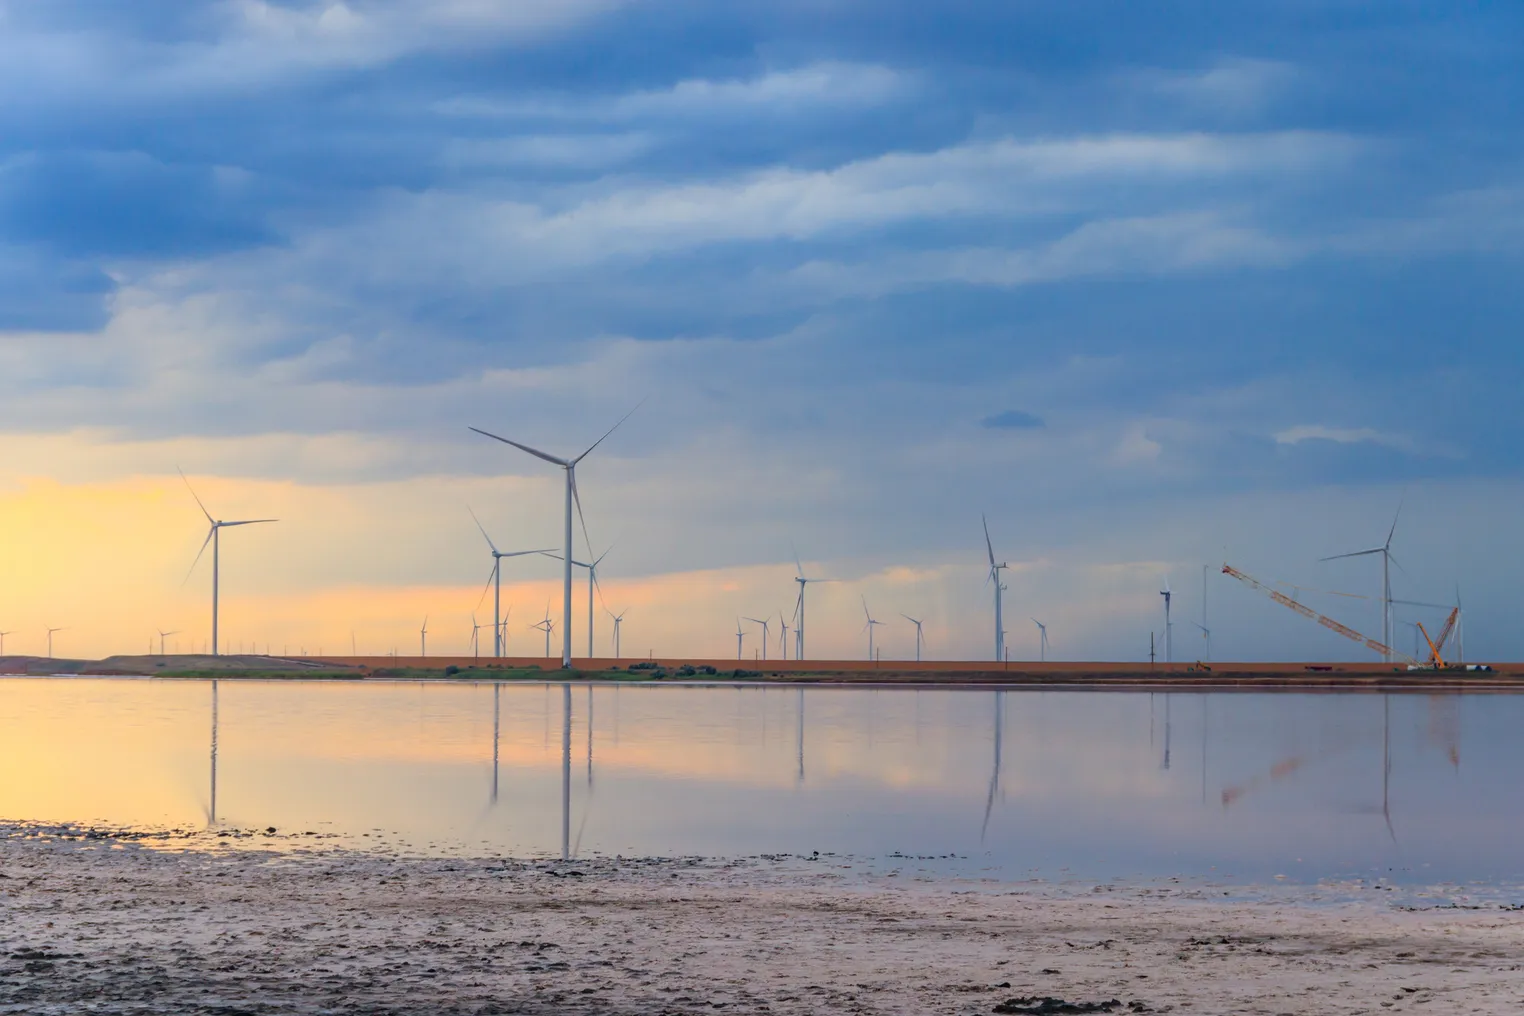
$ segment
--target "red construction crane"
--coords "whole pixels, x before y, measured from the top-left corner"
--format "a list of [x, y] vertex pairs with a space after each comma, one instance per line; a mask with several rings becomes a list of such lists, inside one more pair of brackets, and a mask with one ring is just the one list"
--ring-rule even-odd
[[1222, 572], [1263, 593], [1282, 605], [1345, 637], [1362, 644], [1383, 656], [1395, 656], [1414, 664], [1418, 663], [1412, 657], [1394, 650], [1376, 640], [1363, 635], [1346, 626], [1267, 586], [1251, 576], [1225, 563]]

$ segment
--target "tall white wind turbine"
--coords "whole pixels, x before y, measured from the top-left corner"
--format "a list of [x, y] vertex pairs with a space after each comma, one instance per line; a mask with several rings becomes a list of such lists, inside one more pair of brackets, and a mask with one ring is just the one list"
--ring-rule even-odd
[[[594, 643], [595, 591], [601, 594], [601, 588], [598, 583], [597, 574], [598, 567], [612, 548], [610, 547], [590, 563], [574, 560], [572, 562], [573, 566], [587, 570], [589, 576], [588, 585], [588, 659], [595, 657]], [[561, 555], [551, 551], [541, 551], [542, 556], [561, 561]]]
[[546, 637], [545, 648], [545, 655], [548, 659], [551, 655], [550, 648], [551, 635], [555, 626], [549, 615], [549, 605], [547, 604], [545, 619], [529, 627], [543, 631]]
[[743, 650], [744, 632], [742, 628], [740, 617], [737, 617], [737, 629], [736, 633], [737, 641], [737, 661], [743, 660]]
[[423, 620], [420, 632], [420, 657], [426, 657], [426, 638], [428, 633], [427, 624], [427, 614]]
[[1040, 662], [1045, 662], [1046, 658], [1046, 651], [1048, 647], [1048, 638], [1046, 625], [1034, 618], [1030, 618], [1039, 630], [1040, 636]]
[[270, 523], [278, 521], [277, 519], [263, 519], [224, 521], [214, 519], [196, 494], [182, 470], [180, 475], [208, 521], [210, 526], [208, 533], [187, 575], [187, 579], [203, 554], [209, 542], [213, 547], [212, 634], [211, 655], [220, 655], [219, 632], [220, 562], [220, 529], [253, 524]]
[[1169, 586], [1168, 576], [1165, 577], [1164, 589], [1159, 592], [1164, 601], [1165, 623], [1165, 649], [1166, 663], [1172, 663], [1172, 632], [1171, 609], [1172, 593]]
[[468, 504], [468, 511], [488, 544], [493, 560], [493, 566], [488, 580], [494, 591], [494, 642], [493, 657], [502, 657], [506, 650], [506, 626], [501, 608], [501, 561], [505, 558], [510, 558], [548, 553], [547, 549], [540, 549], [510, 552], [500, 552], [482, 524]]
[[921, 662], [922, 656], [923, 638], [922, 621], [901, 613], [901, 616], [915, 625], [916, 631], [916, 662]]
[[808, 584], [813, 583], [831, 582], [835, 579], [810, 578], [805, 576], [801, 563], [796, 550], [795, 554], [796, 560], [797, 576], [795, 580], [799, 584], [799, 589], [795, 615], [796, 623], [796, 659], [801, 660], [805, 659], [805, 593]]
[[561, 458], [509, 439], [474, 427], [468, 429], [511, 446], [564, 469], [566, 478], [564, 516], [564, 553], [563, 642], [562, 669], [570, 669], [572, 665], [572, 575], [574, 549], [573, 544], [573, 499], [580, 500], [576, 490], [575, 468], [583, 460], [638, 409], [637, 405], [601, 437], [579, 455], [570, 459]]
[[759, 624], [762, 630], [761, 647], [761, 659], [765, 661], [767, 658], [767, 648], [769, 636], [769, 621], [764, 619], [759, 619], [748, 617], [744, 619], [749, 622]]
[[1007, 588], [1001, 582], [1000, 571], [1009, 567], [1007, 563], [997, 563], [994, 555], [986, 518], [981, 516], [986, 539], [989, 567], [989, 576], [987, 580], [993, 583], [994, 591], [995, 660], [1002, 663], [1005, 659], [1003, 619], [1002, 614], [1002, 593]]
[[13, 634], [13, 631], [0, 631], [0, 656], [4, 656], [4, 638], [6, 635]]
[[788, 634], [790, 629], [784, 616], [780, 609], [779, 613], [780, 629], [780, 655], [782, 659], [786, 661], [788, 657], [787, 649], [788, 645]]
[[[1392, 640], [1393, 616], [1390, 576], [1390, 567], [1394, 560], [1390, 549], [1402, 508], [1400, 502], [1384, 544], [1379, 547], [1321, 558], [1320, 562], [1378, 554], [1382, 555], [1382, 643], [1390, 648]], [[1389, 652], [1383, 655], [1386, 662], [1391, 662], [1391, 656]]]
[[47, 655], [50, 660], [53, 656], [53, 633], [68, 629], [62, 627], [47, 627]]
[[871, 663], [875, 658], [874, 651], [874, 628], [883, 624], [883, 623], [872, 618], [866, 603], [865, 597], [860, 595], [866, 619], [865, 628], [868, 635], [868, 659]]

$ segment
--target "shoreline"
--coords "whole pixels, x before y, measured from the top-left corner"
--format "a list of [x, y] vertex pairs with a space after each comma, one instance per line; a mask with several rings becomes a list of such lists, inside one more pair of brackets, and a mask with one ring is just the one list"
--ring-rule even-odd
[[0, 677], [159, 677], [164, 679], [494, 682], [606, 682], [700, 686], [768, 685], [830, 687], [1062, 691], [1081, 690], [1342, 693], [1524, 693], [1524, 663], [1497, 664], [1491, 672], [1411, 671], [1390, 666], [1343, 663], [1224, 663], [1149, 667], [1122, 663], [1021, 663], [1002, 668], [976, 662], [877, 665], [851, 661], [767, 661], [742, 666], [713, 660], [629, 661], [583, 660], [570, 671], [538, 658], [515, 658], [490, 661], [470, 658], [188, 656], [119, 656], [98, 660], [70, 660], [15, 656], [0, 658]]
[[236, 849], [151, 850], [126, 832], [97, 831], [83, 839], [25, 835], [14, 825], [0, 832], [0, 1011], [70, 1010], [210, 1013], [695, 1013], [730, 1007], [750, 1012], [948, 1013], [1039, 1012], [1040, 999], [1117, 1007], [1089, 1011], [1299, 1014], [1401, 1011], [1511, 1013], [1524, 1006], [1524, 914], [1504, 908], [1402, 910], [1382, 902], [1313, 903], [1312, 894], [1280, 887], [1263, 901], [1222, 901], [1200, 886], [1041, 885], [884, 876], [863, 883], [811, 858], [550, 860], [425, 858], [329, 849], [280, 854]]

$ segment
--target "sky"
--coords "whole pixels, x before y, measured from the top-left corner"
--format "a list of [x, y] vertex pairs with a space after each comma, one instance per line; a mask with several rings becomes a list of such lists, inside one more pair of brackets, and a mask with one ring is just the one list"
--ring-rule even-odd
[[[838, 581], [809, 588], [809, 656], [862, 658], [866, 604], [884, 658], [914, 654], [912, 616], [924, 619], [928, 657], [989, 658], [994, 629], [981, 515], [1007, 571], [1006, 626], [1013, 660], [1038, 656], [1038, 618], [1058, 659], [1144, 659], [1172, 589], [1177, 659], [1212, 654], [1221, 659], [1364, 659], [1367, 653], [1219, 574], [1224, 559], [1379, 637], [1376, 559], [1319, 563], [1319, 557], [1381, 545], [1392, 523], [1397, 598], [1466, 605], [1467, 657], [1524, 657], [1515, 590], [1521, 562], [1520, 266], [1524, 264], [1523, 11], [1501, 4], [967, 2], [503, 0], [0, 2], [0, 620], [8, 652], [41, 654], [51, 626], [60, 656], [142, 651], [163, 630], [186, 651], [210, 638], [210, 569], [195, 558], [207, 526], [178, 469], [218, 518], [279, 517], [224, 534], [223, 629], [231, 648], [409, 653], [427, 615], [430, 652], [465, 652], [491, 561], [468, 507], [505, 551], [560, 544], [561, 475], [550, 465], [470, 432], [472, 425], [563, 455], [579, 453], [634, 407], [639, 409], [578, 470], [588, 534], [603, 562], [596, 649], [609, 652], [609, 611], [622, 612], [625, 655], [730, 656], [738, 618], [793, 614], [796, 567]], [[511, 651], [543, 651], [533, 623], [559, 589], [553, 560], [504, 564]], [[1412, 651], [1411, 621], [1443, 621], [1435, 607], [1401, 607], [1395, 644]], [[573, 644], [585, 652], [585, 591], [578, 589]], [[745, 657], [757, 654], [760, 626], [742, 620]]]

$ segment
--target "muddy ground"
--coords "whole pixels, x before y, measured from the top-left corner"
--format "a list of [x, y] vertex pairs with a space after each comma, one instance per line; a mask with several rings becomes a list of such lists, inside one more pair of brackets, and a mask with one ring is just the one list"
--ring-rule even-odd
[[413, 859], [362, 852], [271, 852], [210, 844], [186, 851], [154, 850], [132, 835], [62, 836], [14, 827], [0, 830], [0, 1012], [249, 1014], [664, 1013], [946, 1013], [1182, 1012], [1203, 1014], [1524, 1013], [1524, 913], [1497, 906], [1401, 908], [1385, 902], [1327, 903], [1286, 891], [1261, 901], [1225, 901], [1206, 888], [1056, 886], [861, 876], [815, 859], [540, 861]]

